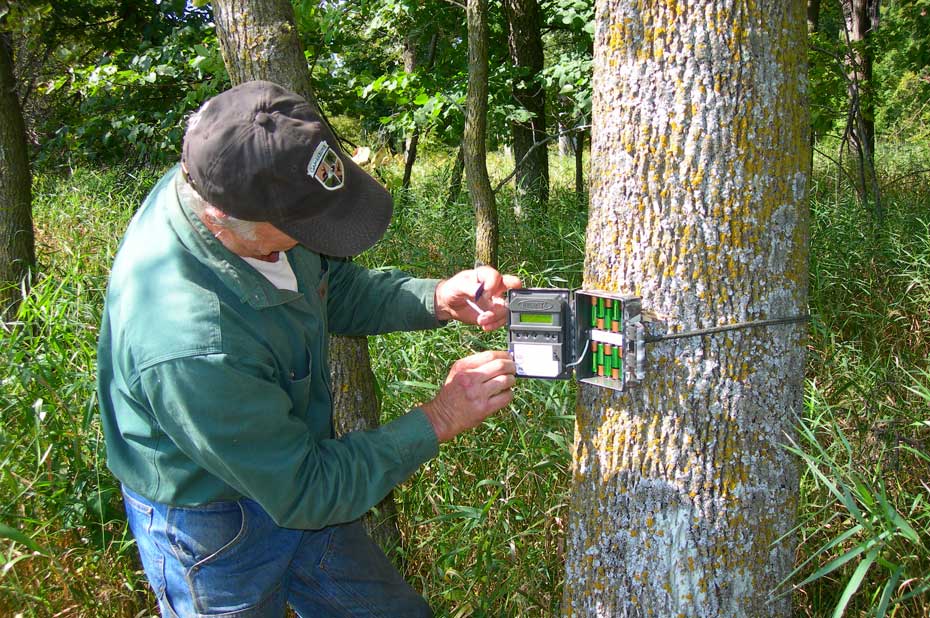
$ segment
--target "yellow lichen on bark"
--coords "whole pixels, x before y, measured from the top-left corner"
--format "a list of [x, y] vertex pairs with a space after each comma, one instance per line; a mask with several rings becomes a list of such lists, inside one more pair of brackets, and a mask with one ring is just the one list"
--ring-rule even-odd
[[[807, 149], [803, 60], [804, 18], [799, 5], [788, 0], [661, 2], [605, 0], [597, 3], [590, 215], [584, 287], [642, 295], [644, 309], [660, 317], [670, 333], [804, 312], [806, 293], [807, 225], [805, 215]], [[801, 399], [802, 328], [785, 326], [654, 344], [648, 348], [648, 374], [642, 385], [621, 394], [583, 386], [578, 401], [564, 611], [566, 615], [642, 616], [647, 615], [730, 616], [789, 615], [786, 603], [768, 605], [767, 593], [791, 563], [791, 547], [771, 545], [789, 529], [796, 471], [780, 444]]]

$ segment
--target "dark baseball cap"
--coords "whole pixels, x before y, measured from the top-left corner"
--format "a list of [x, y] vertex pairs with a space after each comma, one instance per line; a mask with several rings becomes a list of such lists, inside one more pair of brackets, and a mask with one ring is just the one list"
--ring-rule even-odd
[[188, 125], [183, 144], [182, 165], [193, 188], [208, 202], [231, 216], [244, 220], [269, 223], [315, 252], [337, 257], [354, 256], [375, 244], [383, 235], [390, 221], [393, 205], [392, 195], [345, 154], [328, 126], [305, 99], [271, 82], [251, 81], [236, 86], [208, 100]]

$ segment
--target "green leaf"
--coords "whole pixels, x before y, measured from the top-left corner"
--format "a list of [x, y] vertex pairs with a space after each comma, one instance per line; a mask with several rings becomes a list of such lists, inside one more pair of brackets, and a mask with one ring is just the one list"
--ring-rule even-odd
[[919, 535], [914, 529], [886, 499], [880, 492], [877, 496], [883, 509], [886, 518], [894, 527], [896, 532], [900, 534], [916, 545], [921, 545], [921, 541]]
[[6, 525], [0, 523], [0, 538], [5, 538], [22, 545], [33, 551], [45, 556], [51, 555], [49, 551], [34, 541], [21, 531]]
[[891, 598], [894, 593], [903, 570], [902, 566], [898, 565], [893, 572], [884, 586], [880, 600], [875, 613], [875, 618], [883, 618], [887, 611]]
[[860, 562], [847, 584], [841, 597], [833, 613], [833, 618], [841, 618], [851, 598], [859, 588], [867, 572], [873, 563], [878, 553], [878, 547], [870, 549], [864, 561]]
[[819, 579], [841, 567], [866, 551], [874, 544], [870, 541], [856, 547], [839, 557], [831, 561], [806, 578], [796, 586], [799, 588]]

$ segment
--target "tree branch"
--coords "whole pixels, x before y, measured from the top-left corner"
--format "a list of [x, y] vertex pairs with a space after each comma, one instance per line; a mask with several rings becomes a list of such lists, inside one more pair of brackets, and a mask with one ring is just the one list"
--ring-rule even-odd
[[516, 163], [512, 172], [497, 185], [493, 190], [495, 194], [516, 175], [517, 170], [528, 160], [530, 154], [536, 149], [545, 145], [549, 142], [554, 140], [566, 134], [580, 132], [591, 128], [591, 124], [586, 124], [566, 129], [555, 134], [547, 135], [544, 139], [535, 142], [526, 152], [519, 162]]

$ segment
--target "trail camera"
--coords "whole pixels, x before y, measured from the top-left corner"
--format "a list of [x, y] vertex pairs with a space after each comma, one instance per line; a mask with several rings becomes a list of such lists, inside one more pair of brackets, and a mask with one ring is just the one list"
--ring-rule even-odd
[[550, 379], [567, 379], [574, 375], [582, 382], [620, 391], [642, 380], [645, 362], [644, 335], [641, 312], [641, 299], [635, 296], [596, 291], [557, 289], [518, 289], [509, 291], [508, 346], [520, 377]]

